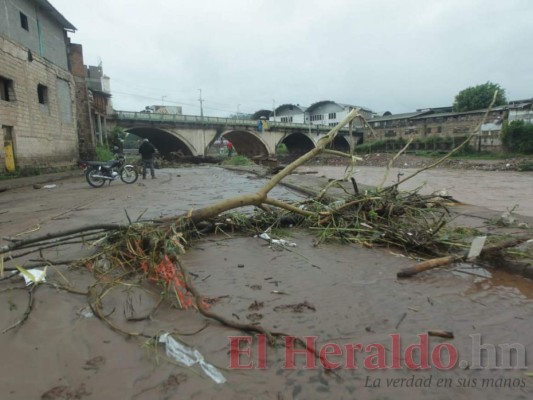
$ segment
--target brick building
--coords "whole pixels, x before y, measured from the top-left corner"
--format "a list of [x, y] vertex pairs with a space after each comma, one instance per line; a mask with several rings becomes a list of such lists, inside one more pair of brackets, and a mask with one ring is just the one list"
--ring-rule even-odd
[[68, 21], [46, 0], [0, 0], [0, 171], [6, 167], [13, 168], [12, 160], [16, 168], [31, 166], [55, 166], [71, 164], [78, 159], [78, 139], [76, 119], [76, 86], [72, 75], [69, 71], [67, 32], [76, 30], [74, 26]]
[[479, 149], [499, 149], [501, 144], [499, 137], [501, 130], [502, 122], [506, 119], [509, 112], [509, 106], [502, 106], [491, 109], [484, 123], [480, 125], [487, 110], [478, 110], [466, 112], [452, 112], [451, 107], [422, 109], [412, 113], [394, 114], [387, 113], [381, 117], [377, 117], [367, 120], [371, 128], [365, 127], [365, 141], [371, 141], [386, 140], [404, 142], [413, 135], [416, 141], [412, 146], [423, 148], [424, 143], [430, 143], [432, 147], [436, 143], [446, 144], [450, 148], [468, 136], [478, 127], [478, 134], [471, 144]]

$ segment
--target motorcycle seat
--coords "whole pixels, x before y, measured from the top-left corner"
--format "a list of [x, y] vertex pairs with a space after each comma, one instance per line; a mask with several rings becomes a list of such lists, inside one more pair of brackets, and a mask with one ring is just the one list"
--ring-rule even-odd
[[117, 164], [117, 162], [116, 160], [113, 160], [105, 162], [95, 161], [90, 161], [89, 160], [88, 165], [95, 166], [102, 166], [111, 167]]

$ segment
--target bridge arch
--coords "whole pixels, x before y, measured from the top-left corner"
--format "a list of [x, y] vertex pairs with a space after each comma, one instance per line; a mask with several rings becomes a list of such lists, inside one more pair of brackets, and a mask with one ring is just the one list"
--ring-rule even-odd
[[285, 136], [278, 144], [285, 144], [290, 154], [303, 154], [311, 150], [316, 147], [315, 144], [311, 138], [305, 134], [300, 132], [294, 132], [296, 133], [291, 133]]
[[250, 157], [261, 155], [262, 156], [268, 156], [269, 152], [267, 144], [255, 133], [244, 130], [229, 130], [222, 132], [220, 137], [230, 141], [233, 145], [237, 153], [243, 155]]
[[[350, 153], [351, 147], [349, 136], [339, 135], [337, 134], [330, 146], [331, 149], [344, 152], [346, 153]], [[354, 141], [354, 145], [357, 141], [355, 137]]]
[[186, 156], [197, 155], [198, 153], [192, 144], [186, 139], [177, 133], [168, 131], [163, 129], [145, 126], [146, 127], [139, 127], [127, 128], [124, 130], [141, 138], [147, 138], [156, 148], [160, 154], [164, 155], [173, 152], [180, 152]]

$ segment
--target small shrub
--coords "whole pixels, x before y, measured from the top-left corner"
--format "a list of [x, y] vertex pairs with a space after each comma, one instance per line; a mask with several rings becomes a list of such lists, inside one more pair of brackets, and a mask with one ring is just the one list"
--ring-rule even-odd
[[279, 155], [285, 155], [289, 152], [287, 147], [284, 143], [280, 143], [277, 147], [276, 150], [276, 154]]
[[525, 163], [521, 163], [518, 167], [518, 171], [533, 171], [533, 162], [523, 162]]
[[36, 166], [25, 166], [27, 167], [22, 167], [18, 172], [18, 176], [22, 177], [26, 177], [33, 176], [41, 175], [42, 171], [43, 170]]
[[1, 175], [0, 176], [0, 180], [5, 179], [17, 178], [33, 176], [41, 175], [44, 171], [42, 169], [36, 166], [24, 166], [26, 167], [17, 168], [15, 171], [11, 172], [7, 172], [7, 171]]
[[367, 142], [356, 146], [355, 151], [360, 154], [363, 153], [369, 153], [383, 150], [385, 148], [386, 142], [385, 140], [375, 140], [377, 141]]
[[246, 165], [252, 163], [250, 159], [245, 156], [241, 155], [238, 155], [224, 160], [223, 164], [226, 165]]
[[533, 153], [533, 124], [527, 123], [521, 120], [517, 120], [504, 123], [502, 130], [502, 143], [505, 149], [511, 152], [516, 152], [529, 154]]
[[114, 157], [113, 153], [108, 148], [104, 147], [97, 147], [96, 150], [96, 152], [98, 160], [99, 161], [105, 162], [113, 159]]

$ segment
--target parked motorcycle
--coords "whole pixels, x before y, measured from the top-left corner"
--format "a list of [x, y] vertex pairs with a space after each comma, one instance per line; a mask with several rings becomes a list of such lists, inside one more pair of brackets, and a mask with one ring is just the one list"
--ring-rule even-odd
[[113, 160], [106, 162], [88, 161], [87, 163], [85, 176], [88, 183], [93, 187], [100, 187], [104, 185], [107, 180], [110, 183], [120, 177], [123, 182], [127, 184], [131, 184], [137, 181], [138, 177], [138, 170], [132, 165], [126, 164], [126, 160], [124, 155], [119, 153], [118, 148], [114, 148], [115, 156]]

